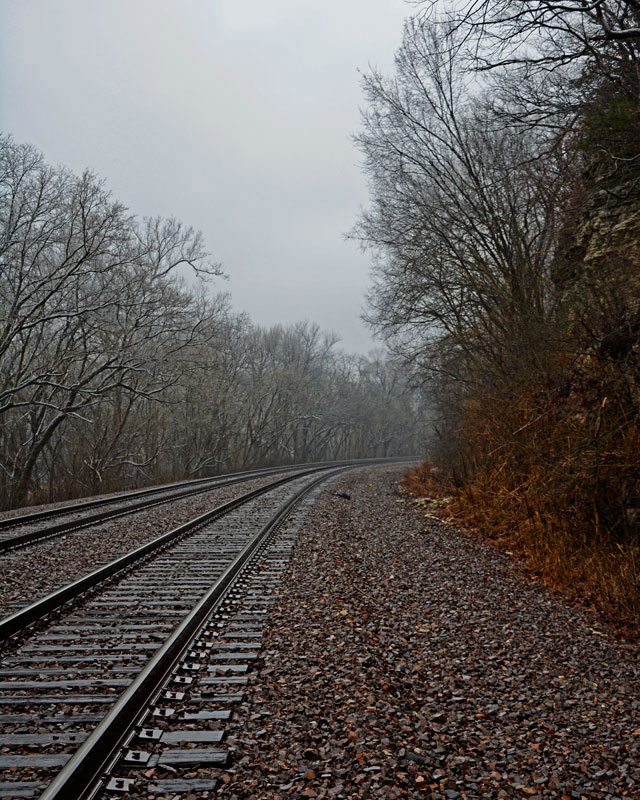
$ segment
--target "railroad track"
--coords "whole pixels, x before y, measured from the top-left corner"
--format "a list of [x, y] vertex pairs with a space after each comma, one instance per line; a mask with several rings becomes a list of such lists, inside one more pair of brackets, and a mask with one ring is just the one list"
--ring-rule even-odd
[[[320, 462], [307, 465], [290, 465], [247, 471], [209, 478], [191, 480], [117, 494], [53, 508], [0, 519], [0, 554], [73, 532], [123, 516], [196, 495], [248, 481], [253, 479], [295, 471], [299, 469], [328, 466], [348, 462]], [[363, 464], [375, 462], [375, 458], [358, 462]]]
[[297, 531], [292, 512], [309, 500], [323, 482], [350, 466], [306, 469], [248, 493], [135, 551], [135, 558], [95, 571], [92, 584], [77, 583], [0, 622], [0, 635], [15, 638], [0, 666], [0, 725], [7, 732], [0, 734], [0, 767], [8, 777], [0, 778], [0, 797], [83, 798], [213, 792], [229, 755], [223, 745], [224, 723], [239, 700], [258, 652], [262, 622], [287, 564]]
[[12, 550], [123, 516], [145, 510], [180, 499], [186, 498], [253, 479], [293, 471], [300, 467], [294, 465], [249, 471], [210, 478], [187, 481], [146, 489], [126, 492], [106, 497], [6, 518], [0, 520], [0, 553]]

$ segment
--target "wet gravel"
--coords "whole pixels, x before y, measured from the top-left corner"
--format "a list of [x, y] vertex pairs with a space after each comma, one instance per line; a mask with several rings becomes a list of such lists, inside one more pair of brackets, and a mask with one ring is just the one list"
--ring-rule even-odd
[[638, 645], [619, 642], [588, 610], [569, 608], [536, 583], [516, 572], [504, 555], [425, 515], [396, 493], [399, 469], [377, 468], [349, 473], [321, 495], [308, 517], [280, 596], [271, 613], [256, 676], [227, 730], [235, 759], [218, 794], [228, 798], [405, 798], [558, 798], [562, 800], [640, 798], [640, 711]]
[[96, 569], [114, 559], [213, 508], [251, 490], [272, 482], [285, 475], [274, 475], [212, 490], [202, 494], [136, 513], [95, 526], [0, 555], [0, 617], [5, 616]]

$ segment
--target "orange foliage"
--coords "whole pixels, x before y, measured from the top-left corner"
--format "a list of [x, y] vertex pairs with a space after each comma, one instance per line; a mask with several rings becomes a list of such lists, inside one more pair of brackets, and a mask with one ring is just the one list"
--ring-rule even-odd
[[428, 462], [408, 474], [404, 484], [411, 494], [454, 497], [443, 512], [519, 553], [527, 567], [552, 584], [569, 592], [574, 598], [594, 604], [611, 619], [634, 629], [640, 625], [640, 429], [636, 412], [636, 387], [617, 371], [599, 363], [597, 371], [588, 368], [573, 372], [561, 382], [546, 380], [497, 395], [485, 395], [467, 403], [457, 432], [457, 460], [437, 468]]

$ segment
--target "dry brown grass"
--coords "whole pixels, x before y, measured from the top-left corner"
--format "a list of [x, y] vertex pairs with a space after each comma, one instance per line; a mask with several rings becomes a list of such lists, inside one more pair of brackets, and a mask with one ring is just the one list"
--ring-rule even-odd
[[456, 462], [438, 466], [427, 462], [406, 476], [406, 490], [417, 496], [451, 496], [453, 501], [438, 512], [475, 529], [518, 555], [527, 568], [574, 599], [597, 606], [606, 617], [628, 631], [640, 630], [640, 435], [632, 386], [617, 373], [598, 369], [598, 380], [591, 380], [584, 369], [559, 385], [542, 382], [496, 396], [478, 397], [466, 406], [458, 433]]

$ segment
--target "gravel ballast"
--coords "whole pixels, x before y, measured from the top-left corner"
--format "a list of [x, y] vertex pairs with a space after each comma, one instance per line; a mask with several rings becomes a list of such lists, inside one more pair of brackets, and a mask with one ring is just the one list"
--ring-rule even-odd
[[284, 477], [283, 475], [262, 477], [230, 486], [213, 489], [204, 493], [141, 511], [52, 539], [42, 541], [25, 548], [0, 554], [0, 617], [7, 615], [83, 576], [172, 529], [236, 497]]
[[621, 642], [588, 610], [571, 608], [535, 582], [518, 573], [504, 554], [434, 519], [429, 519], [396, 492], [401, 470], [387, 467], [356, 471], [338, 480], [320, 497], [307, 518], [279, 598], [270, 614], [257, 673], [228, 729], [228, 744], [235, 752], [218, 794], [228, 798], [445, 798], [558, 798], [562, 800], [640, 798], [640, 714], [638, 646]]

